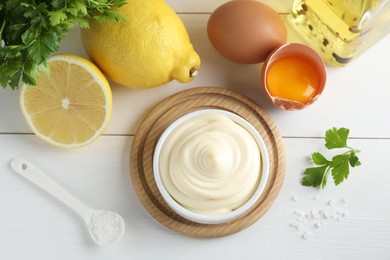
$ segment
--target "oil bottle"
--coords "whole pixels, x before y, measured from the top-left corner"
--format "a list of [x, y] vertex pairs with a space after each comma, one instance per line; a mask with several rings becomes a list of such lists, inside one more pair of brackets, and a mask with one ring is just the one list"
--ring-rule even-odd
[[290, 21], [305, 41], [319, 52], [326, 62], [331, 65], [343, 66], [349, 63], [390, 32], [390, 0], [294, 0], [291, 14]]

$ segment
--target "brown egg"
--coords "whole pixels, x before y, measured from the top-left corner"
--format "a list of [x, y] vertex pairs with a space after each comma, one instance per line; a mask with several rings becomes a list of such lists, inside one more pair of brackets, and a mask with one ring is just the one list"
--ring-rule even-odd
[[250, 64], [263, 62], [272, 51], [286, 42], [287, 34], [286, 26], [278, 13], [268, 6], [259, 2], [250, 0], [238, 0], [225, 3], [216, 9], [212, 14], [209, 19], [207, 27], [208, 36], [215, 49], [223, 56], [228, 59], [239, 63]]

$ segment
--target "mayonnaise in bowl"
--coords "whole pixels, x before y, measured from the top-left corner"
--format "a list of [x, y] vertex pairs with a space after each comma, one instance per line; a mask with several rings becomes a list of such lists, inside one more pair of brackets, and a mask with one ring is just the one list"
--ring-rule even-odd
[[174, 121], [162, 134], [156, 146], [153, 161], [153, 168], [155, 180], [158, 188], [165, 201], [174, 211], [185, 218], [198, 223], [211, 224], [223, 223], [234, 219], [244, 214], [258, 201], [265, 187], [268, 178], [269, 164], [267, 149], [262, 138], [255, 128], [247, 121], [238, 115], [224, 110], [212, 109], [204, 109], [187, 114]]

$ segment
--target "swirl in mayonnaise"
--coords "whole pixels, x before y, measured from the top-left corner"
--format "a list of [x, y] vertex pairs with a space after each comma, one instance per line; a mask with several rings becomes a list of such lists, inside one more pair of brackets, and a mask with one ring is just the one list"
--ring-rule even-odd
[[248, 201], [255, 192], [261, 178], [261, 156], [259, 147], [253, 136], [243, 127], [225, 115], [216, 113], [207, 113], [188, 119], [180, 124], [169, 134], [162, 147], [159, 159], [159, 166], [162, 182], [171, 197], [184, 207], [193, 212], [204, 214], [221, 214], [233, 211]]

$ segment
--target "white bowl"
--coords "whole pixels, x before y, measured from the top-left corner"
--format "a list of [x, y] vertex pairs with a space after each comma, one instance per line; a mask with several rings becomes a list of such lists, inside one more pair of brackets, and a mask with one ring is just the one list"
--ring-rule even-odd
[[[218, 224], [227, 222], [235, 219], [243, 215], [255, 205], [264, 191], [267, 181], [269, 173], [269, 159], [266, 146], [262, 138], [256, 129], [247, 121], [236, 114], [224, 110], [214, 109], [202, 109], [187, 114], [177, 119], [170, 125], [166, 129], [161, 136], [155, 148], [153, 159], [153, 171], [156, 184], [163, 198], [172, 210], [181, 216], [191, 221], [203, 224]], [[164, 185], [160, 173], [159, 160], [162, 148], [167, 138], [175, 128], [184, 122], [190, 119], [208, 113], [215, 113], [224, 115], [228, 117], [233, 121], [242, 127], [251, 134], [257, 143], [261, 157], [261, 169], [259, 173], [261, 178], [255, 191], [248, 201], [238, 208], [227, 213], [221, 214], [203, 214], [191, 211], [181, 205], [174, 199], [171, 196]]]

